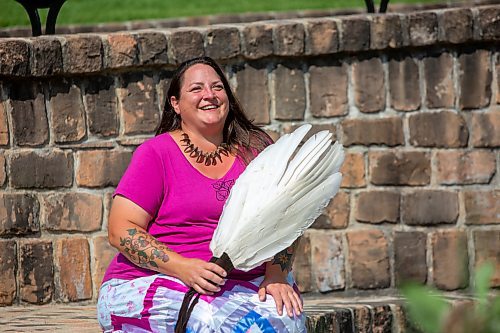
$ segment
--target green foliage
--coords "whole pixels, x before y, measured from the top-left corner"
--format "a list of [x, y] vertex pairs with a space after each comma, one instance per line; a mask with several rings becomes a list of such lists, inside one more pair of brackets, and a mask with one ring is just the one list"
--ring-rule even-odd
[[451, 332], [456, 333], [500, 333], [500, 296], [492, 297], [489, 291], [490, 283], [494, 271], [494, 267], [491, 263], [487, 263], [479, 268], [475, 275], [474, 284], [474, 299], [473, 303], [463, 303], [457, 307], [453, 307], [442, 294], [429, 287], [415, 284], [408, 284], [402, 287], [401, 291], [407, 302], [407, 307], [410, 318], [414, 325], [424, 333], [447, 333]]
[[[265, 0], [242, 0], [238, 1], [228, 0], [139, 0], [67, 0], [60, 11], [57, 24], [83, 24], [153, 19], [162, 19], [176, 17], [197, 16], [215, 14], [272, 11], [283, 11], [313, 9], [340, 8], [365, 8], [364, 0], [275, 0], [271, 1]], [[19, 25], [30, 26], [29, 20], [26, 13], [20, 4], [13, 0], [0, 0], [0, 27]], [[393, 0], [388, 4], [399, 3], [418, 3], [441, 2], [443, 0]], [[47, 15], [47, 10], [40, 10], [40, 17], [44, 23]]]

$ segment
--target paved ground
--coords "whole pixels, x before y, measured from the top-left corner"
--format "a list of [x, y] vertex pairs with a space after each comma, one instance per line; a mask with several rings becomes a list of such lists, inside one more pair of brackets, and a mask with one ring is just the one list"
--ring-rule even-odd
[[[101, 332], [97, 323], [95, 305], [79, 305], [57, 304], [51, 304], [40, 306], [22, 306], [0, 307], [0, 332], [63, 332], [80, 333]], [[314, 297], [305, 299], [305, 309], [307, 313], [316, 313], [330, 310], [334, 307], [343, 307], [348, 305], [374, 303], [374, 298], [350, 298], [346, 299], [327, 297]], [[394, 302], [398, 300], [391, 297], [377, 297], [375, 302], [385, 304]]]

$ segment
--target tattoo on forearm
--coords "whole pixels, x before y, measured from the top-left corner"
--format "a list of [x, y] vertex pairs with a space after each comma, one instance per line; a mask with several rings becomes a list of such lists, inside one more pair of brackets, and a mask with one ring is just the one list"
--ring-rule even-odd
[[282, 271], [290, 271], [291, 269], [293, 253], [289, 252], [289, 248], [286, 249], [278, 253], [274, 256], [272, 264], [279, 264], [281, 268]]
[[166, 252], [171, 251], [169, 248], [162, 243], [154, 239], [146, 233], [141, 230], [134, 229], [127, 229], [128, 235], [129, 236], [124, 238], [120, 237], [120, 245], [131, 260], [138, 265], [145, 268], [158, 268], [158, 265], [155, 260], [158, 259], [165, 263], [170, 259]]
[[279, 264], [281, 268], [282, 271], [287, 271], [287, 272], [291, 271], [292, 268], [293, 258], [295, 251], [298, 246], [300, 239], [299, 237], [290, 247], [289, 247], [280, 252], [275, 255], [273, 259], [272, 264]]

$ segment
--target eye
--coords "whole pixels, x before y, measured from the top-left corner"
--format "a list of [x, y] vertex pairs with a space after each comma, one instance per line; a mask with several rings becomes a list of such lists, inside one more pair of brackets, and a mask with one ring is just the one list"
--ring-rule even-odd
[[202, 90], [201, 89], [201, 87], [199, 86], [194, 86], [188, 91], [195, 92]]
[[213, 89], [219, 91], [224, 90], [224, 88], [223, 84], [217, 84], [215, 85], [214, 85]]

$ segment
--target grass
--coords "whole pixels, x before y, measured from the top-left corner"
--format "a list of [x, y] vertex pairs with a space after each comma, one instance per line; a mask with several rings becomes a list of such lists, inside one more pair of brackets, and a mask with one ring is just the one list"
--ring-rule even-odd
[[[364, 0], [235, 0], [67, 0], [60, 11], [57, 24], [83, 24], [137, 20], [207, 15], [214, 14], [273, 11], [282, 11], [308, 9], [347, 8], [365, 7]], [[14, 0], [0, 0], [0, 27], [15, 26], [30, 26], [29, 20], [22, 6]], [[438, 0], [393, 0], [388, 4], [399, 3], [420, 3], [441, 2]], [[40, 17], [44, 23], [47, 14], [47, 10], [40, 10]]]

